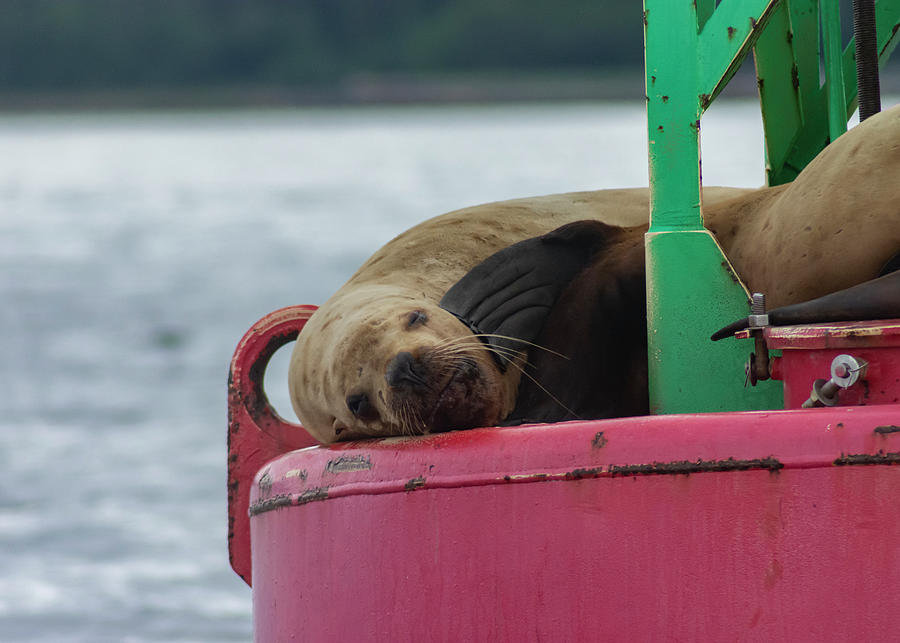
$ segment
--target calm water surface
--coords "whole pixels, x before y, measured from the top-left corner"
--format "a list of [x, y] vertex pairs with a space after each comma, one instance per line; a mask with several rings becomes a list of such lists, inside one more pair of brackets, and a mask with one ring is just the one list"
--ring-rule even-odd
[[[647, 184], [645, 118], [641, 104], [574, 104], [532, 106], [363, 109], [188, 114], [118, 114], [0, 118], [0, 630], [3, 641], [245, 641], [251, 638], [250, 590], [228, 567], [225, 534], [225, 380], [232, 349], [245, 330], [262, 315], [285, 305], [323, 302], [371, 252], [402, 230], [432, 215], [480, 202], [547, 193]], [[705, 183], [756, 186], [762, 183], [762, 136], [755, 102], [717, 103], [703, 122]], [[268, 376], [270, 395], [286, 417], [293, 417], [286, 395], [286, 351], [281, 351]]]

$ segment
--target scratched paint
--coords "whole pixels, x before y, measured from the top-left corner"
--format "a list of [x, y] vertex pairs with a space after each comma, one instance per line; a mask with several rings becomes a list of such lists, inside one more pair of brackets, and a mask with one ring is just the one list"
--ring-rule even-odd
[[372, 468], [372, 464], [371, 459], [367, 456], [342, 456], [328, 462], [325, 470], [329, 473], [342, 473], [347, 472], [368, 470]]

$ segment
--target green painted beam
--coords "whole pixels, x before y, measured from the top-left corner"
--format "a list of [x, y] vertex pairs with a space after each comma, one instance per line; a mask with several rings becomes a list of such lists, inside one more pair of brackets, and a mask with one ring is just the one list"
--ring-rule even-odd
[[712, 234], [705, 230], [652, 232], [646, 235], [649, 392], [652, 413], [675, 413], [729, 411], [783, 408], [782, 383], [773, 380], [760, 382], [754, 387], [745, 386], [744, 364], [753, 348], [753, 342], [735, 341], [710, 342], [709, 335], [723, 326], [748, 314], [748, 300], [746, 292], [723, 255]]
[[765, 156], [767, 181], [771, 185], [787, 182], [796, 177], [802, 167], [793, 167], [788, 159], [811, 111], [823, 109], [819, 104], [818, 0], [792, 0], [780, 3], [773, 12], [766, 29], [757, 40], [754, 50], [758, 88], [765, 134]]
[[728, 0], [710, 12], [710, 3], [666, 0], [645, 0], [646, 75], [651, 203], [651, 226], [646, 238], [649, 370], [651, 410], [656, 413], [689, 412], [781, 407], [781, 387], [778, 383], [748, 391], [744, 386], [743, 363], [752, 349], [738, 342], [709, 342], [710, 333], [748, 312], [748, 296], [710, 233], [704, 229], [701, 215], [700, 122], [702, 111], [738, 66], [758, 34], [752, 26], [761, 24], [774, 5], [764, 0]]
[[699, 126], [700, 112], [698, 95], [699, 71], [695, 55], [688, 59], [698, 48], [699, 37], [696, 7], [690, 2], [673, 3], [669, 0], [645, 0], [645, 44], [649, 142], [648, 151], [651, 192], [651, 230], [702, 230], [700, 210]]
[[830, 2], [826, 0], [820, 4], [820, 9], [825, 58], [826, 94], [829, 140], [833, 141], [846, 132], [847, 120], [842, 54], [839, 6], [837, 2]]

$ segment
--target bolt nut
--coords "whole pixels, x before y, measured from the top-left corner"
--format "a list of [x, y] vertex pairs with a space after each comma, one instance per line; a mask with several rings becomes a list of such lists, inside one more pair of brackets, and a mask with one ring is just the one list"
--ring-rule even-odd
[[769, 325], [769, 316], [766, 314], [751, 314], [748, 318], [748, 322], [749, 328], [761, 328], [765, 327]]

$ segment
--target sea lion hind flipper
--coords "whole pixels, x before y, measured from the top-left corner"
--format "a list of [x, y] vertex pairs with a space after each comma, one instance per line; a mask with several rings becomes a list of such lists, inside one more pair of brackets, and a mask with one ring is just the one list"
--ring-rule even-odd
[[879, 273], [879, 277], [884, 276], [893, 272], [900, 270], [900, 251], [888, 260], [882, 268]]
[[[900, 271], [896, 270], [857, 285], [812, 300], [775, 309], [768, 313], [770, 324], [775, 326], [865, 320], [891, 319], [900, 317]], [[712, 335], [711, 339], [715, 341], [731, 335], [747, 326], [747, 318], [726, 326]]]
[[710, 339], [713, 341], [718, 341], [727, 337], [731, 337], [736, 333], [749, 327], [749, 317], [744, 317], [718, 330], [711, 335]]
[[605, 246], [622, 229], [595, 221], [577, 221], [558, 228], [542, 236], [524, 240], [495, 253], [473, 268], [446, 292], [439, 305], [459, 318], [490, 347], [499, 364], [505, 369], [511, 351], [525, 351], [539, 333], [549, 312], [565, 286], [586, 266], [592, 255]]

